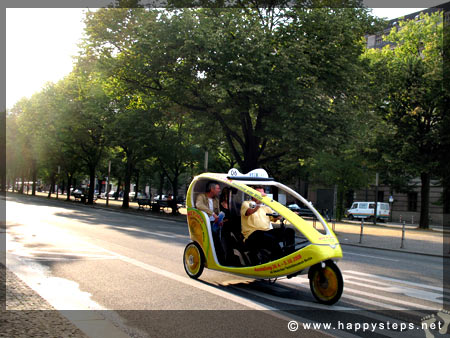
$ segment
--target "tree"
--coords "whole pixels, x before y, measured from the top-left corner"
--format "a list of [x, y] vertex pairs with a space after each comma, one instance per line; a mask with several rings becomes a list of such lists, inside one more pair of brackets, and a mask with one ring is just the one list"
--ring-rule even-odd
[[[308, 158], [299, 162], [309, 178], [312, 182], [336, 187], [336, 211], [335, 216], [339, 221], [344, 215], [345, 207], [349, 205], [351, 201], [347, 197], [352, 191], [369, 186], [375, 176], [375, 168], [369, 159], [372, 152], [374, 152], [373, 144], [376, 137], [377, 126], [379, 123], [379, 118], [373, 114], [363, 112], [362, 108], [355, 104], [355, 109], [347, 119], [346, 124], [341, 133], [333, 137], [333, 141], [321, 150], [313, 154]], [[367, 98], [358, 103], [362, 104]]]
[[12, 187], [13, 192], [16, 188], [16, 181], [18, 177], [21, 177], [21, 170], [23, 170], [25, 156], [23, 154], [24, 147], [23, 143], [23, 139], [19, 129], [18, 117], [20, 113], [19, 103], [17, 103], [12, 110], [6, 113], [5, 129], [6, 135], [6, 148], [5, 146], [6, 154], [6, 179]]
[[[118, 80], [127, 84], [130, 89], [161, 96], [193, 113], [198, 121], [218, 121], [228, 146], [242, 171], [248, 171], [283, 156], [288, 148], [299, 145], [314, 148], [323, 143], [322, 133], [333, 133], [336, 121], [342, 120], [335, 108], [350, 101], [357, 91], [359, 56], [362, 52], [361, 36], [372, 29], [372, 20], [365, 9], [357, 8], [289, 8], [272, 8], [190, 9], [175, 10], [170, 12], [138, 9], [105, 10], [90, 14], [87, 19], [88, 46], [105, 63], [113, 65], [110, 71]], [[317, 132], [310, 133], [312, 125]]]
[[[192, 142], [193, 138], [192, 130], [190, 127], [191, 121], [188, 114], [176, 110], [176, 106], [171, 110], [169, 109], [164, 115], [164, 127], [165, 129], [161, 135], [160, 143], [158, 147], [157, 161], [163, 174], [170, 181], [172, 188], [174, 205], [176, 205], [178, 195], [179, 181], [180, 176], [185, 173], [193, 162], [198, 161], [196, 149]], [[173, 215], [177, 213], [177, 210], [173, 205], [172, 210]]]
[[6, 115], [6, 111], [0, 111], [0, 140], [4, 147], [1, 147], [0, 152], [0, 192], [4, 197], [4, 195], [7, 190], [7, 185], [6, 172], [7, 174], [6, 165], [6, 152], [7, 154], [6, 145], [7, 147], [6, 138], [6, 120], [7, 122]]
[[41, 122], [35, 108], [36, 104], [41, 98], [37, 93], [29, 99], [23, 98], [17, 102], [9, 113], [8, 118], [8, 137], [7, 148], [14, 147], [8, 151], [10, 174], [14, 175], [14, 180], [19, 177], [22, 182], [19, 192], [23, 193], [24, 182], [32, 179], [33, 183], [32, 188], [32, 194], [35, 195], [36, 185], [36, 178], [37, 174], [39, 157], [42, 144], [39, 139], [39, 123]]
[[114, 112], [106, 131], [110, 145], [116, 149], [123, 159], [124, 171], [124, 194], [122, 208], [129, 208], [129, 195], [132, 176], [140, 163], [150, 157], [155, 151], [155, 147], [158, 143], [159, 135], [157, 127], [159, 118], [159, 108], [148, 98], [143, 98], [139, 94], [135, 94], [128, 92], [120, 87], [120, 83], [113, 81], [110, 83], [105, 83], [111, 102], [111, 107]]
[[420, 228], [429, 228], [429, 201], [430, 181], [441, 160], [439, 135], [444, 116], [444, 108], [442, 104], [444, 99], [443, 81], [442, 40], [443, 21], [442, 12], [438, 12], [430, 15], [422, 13], [417, 20], [400, 21], [399, 26], [392, 29], [384, 39], [392, 43], [381, 50], [375, 49], [368, 50], [364, 56], [371, 62], [373, 69], [373, 84], [379, 83], [384, 85], [378, 87], [383, 96], [377, 105], [378, 111], [387, 123], [388, 128], [392, 129], [396, 142], [389, 147], [379, 151], [389, 152], [399, 160], [404, 168], [421, 178], [421, 195]]
[[[51, 188], [49, 191], [49, 198], [53, 191], [55, 183], [64, 188], [60, 183], [65, 171], [68, 176], [68, 184], [69, 186], [73, 175], [78, 168], [76, 152], [71, 147], [73, 140], [70, 134], [65, 134], [63, 129], [64, 123], [61, 119], [61, 110], [66, 106], [63, 100], [59, 101], [58, 96], [60, 94], [58, 85], [49, 83], [38, 93], [34, 94], [28, 102], [20, 117], [20, 123], [22, 132], [28, 137], [29, 141], [28, 148], [32, 155], [29, 160], [32, 174], [33, 186], [33, 195], [35, 192], [35, 186], [39, 169], [42, 176], [46, 177], [50, 180]], [[58, 166], [61, 170], [61, 174], [58, 176]], [[67, 198], [70, 198], [70, 190]]]
[[108, 123], [113, 113], [110, 105], [110, 101], [103, 88], [101, 78], [96, 67], [96, 60], [89, 55], [79, 59], [79, 60], [73, 72], [66, 77], [60, 84], [60, 117], [62, 122], [60, 132], [67, 136], [67, 141], [66, 145], [71, 147], [73, 153], [79, 154], [81, 161], [85, 166], [89, 175], [89, 182], [88, 203], [92, 205], [94, 195], [96, 171], [97, 166], [102, 158], [107, 142], [105, 134], [105, 127]]

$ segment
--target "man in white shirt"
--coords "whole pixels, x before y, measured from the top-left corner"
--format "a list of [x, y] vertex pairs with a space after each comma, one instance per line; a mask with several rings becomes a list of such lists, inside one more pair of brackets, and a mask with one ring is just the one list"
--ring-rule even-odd
[[209, 182], [206, 187], [206, 192], [203, 194], [199, 194], [196, 199], [196, 208], [207, 213], [211, 222], [215, 222], [218, 220], [218, 216], [220, 212], [219, 204], [220, 186], [217, 182]]

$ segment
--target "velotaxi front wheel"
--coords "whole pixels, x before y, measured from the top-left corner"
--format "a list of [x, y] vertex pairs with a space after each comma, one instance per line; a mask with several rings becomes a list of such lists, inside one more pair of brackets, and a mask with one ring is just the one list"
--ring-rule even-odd
[[190, 242], [186, 247], [184, 251], [183, 260], [185, 270], [189, 277], [196, 279], [202, 274], [204, 268], [205, 260], [202, 250], [199, 245], [195, 242]]
[[310, 288], [313, 295], [319, 303], [331, 305], [337, 302], [341, 297], [343, 290], [343, 279], [340, 271], [336, 264], [332, 261], [325, 261], [325, 267], [322, 267], [322, 262], [311, 267], [308, 274], [310, 282]]

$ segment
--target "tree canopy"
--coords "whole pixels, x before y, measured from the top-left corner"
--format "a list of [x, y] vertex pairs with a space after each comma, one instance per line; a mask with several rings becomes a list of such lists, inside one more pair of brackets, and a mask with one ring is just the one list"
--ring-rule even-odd
[[173, 12], [136, 9], [102, 10], [91, 15], [87, 18], [89, 50], [97, 54], [119, 81], [125, 83], [129, 90], [162, 97], [195, 114], [195, 119], [217, 123], [235, 160], [245, 172], [285, 155], [289, 147], [301, 145], [304, 149], [315, 147], [325, 140], [323, 133], [331, 134], [344, 124], [341, 115], [343, 106], [349, 107], [357, 90], [359, 57], [363, 50], [362, 35], [373, 28], [366, 10], [358, 8], [319, 8], [312, 10], [290, 8], [286, 9], [274, 8], [265, 10], [244, 8], [179, 9]]
[[393, 27], [384, 40], [390, 43], [382, 49], [371, 49], [367, 51], [365, 56], [371, 61], [374, 80], [373, 83], [381, 93], [380, 100], [374, 105], [386, 122], [386, 127], [392, 130], [394, 142], [384, 150], [389, 153], [408, 171], [414, 175], [420, 176], [422, 182], [421, 195], [422, 196], [420, 226], [427, 229], [429, 222], [428, 215], [430, 180], [433, 172], [437, 169], [441, 159], [440, 147], [441, 141], [440, 132], [444, 117], [443, 60], [443, 19], [441, 11], [433, 14], [421, 14], [418, 20], [400, 21], [398, 26]]

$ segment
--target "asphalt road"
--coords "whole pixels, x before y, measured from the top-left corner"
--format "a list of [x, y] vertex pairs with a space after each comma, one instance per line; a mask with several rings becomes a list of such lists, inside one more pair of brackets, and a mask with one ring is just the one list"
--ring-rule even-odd
[[[316, 326], [316, 330], [308, 330], [308, 336], [400, 336], [425, 337], [424, 331], [421, 326], [427, 315], [437, 314], [442, 307], [442, 258], [347, 246], [343, 246], [344, 257], [338, 264], [344, 276], [345, 286], [341, 300], [332, 307], [318, 304], [310, 294], [308, 278], [304, 275], [289, 279], [281, 279], [274, 284], [206, 269], [198, 281], [188, 278], [183, 268], [182, 257], [185, 245], [190, 242], [187, 225], [179, 222], [96, 209], [77, 204], [9, 194], [7, 198], [7, 266], [37, 291], [55, 307], [62, 310], [84, 309], [97, 310], [131, 336], [179, 336], [219, 336], [236, 337], [252, 335], [263, 337], [292, 336], [307, 328], [308, 323]], [[297, 333], [288, 330], [288, 323], [291, 319], [301, 324]], [[322, 326], [328, 324], [332, 324], [330, 329]]]

